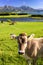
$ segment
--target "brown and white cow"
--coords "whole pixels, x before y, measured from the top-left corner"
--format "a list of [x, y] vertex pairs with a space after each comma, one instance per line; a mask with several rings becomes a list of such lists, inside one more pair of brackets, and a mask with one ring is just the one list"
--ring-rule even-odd
[[33, 65], [36, 65], [36, 61], [38, 56], [42, 56], [43, 58], [43, 38], [34, 38], [34, 34], [33, 34], [29, 36], [28, 37], [26, 33], [20, 33], [22, 34], [18, 34], [20, 35], [16, 37], [17, 41], [18, 41], [19, 51], [18, 52], [19, 54], [27, 56], [26, 58], [29, 57], [27, 58], [32, 58], [33, 60]]

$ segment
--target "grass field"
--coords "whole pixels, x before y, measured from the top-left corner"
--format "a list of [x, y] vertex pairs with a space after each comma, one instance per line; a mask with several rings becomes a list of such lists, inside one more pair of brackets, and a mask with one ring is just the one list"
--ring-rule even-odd
[[[43, 37], [43, 22], [16, 22], [15, 25], [9, 25], [9, 23], [7, 22], [3, 22], [5, 23], [0, 23], [0, 65], [27, 65], [27, 63], [24, 57], [23, 56], [19, 56], [18, 53], [18, 47], [17, 40], [11, 40], [10, 38], [10, 34], [13, 33], [17, 35], [19, 35], [19, 33], [24, 32], [26, 32], [28, 36], [29, 35], [33, 33], [35, 33], [36, 36], [34, 37]], [[39, 58], [37, 62], [38, 62], [38, 65], [43, 65], [43, 59]]]
[[27, 14], [29, 15], [9, 15], [5, 16], [4, 14], [4, 16], [0, 16], [0, 18], [14, 18], [25, 17], [29, 17], [31, 15]]

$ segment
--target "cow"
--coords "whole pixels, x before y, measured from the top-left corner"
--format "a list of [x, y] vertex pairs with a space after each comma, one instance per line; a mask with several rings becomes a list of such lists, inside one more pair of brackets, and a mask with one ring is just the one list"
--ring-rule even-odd
[[35, 34], [33, 34], [29, 36], [28, 37], [26, 33], [22, 33], [20, 34], [18, 35], [20, 36], [16, 36], [15, 39], [17, 39], [19, 51], [17, 52], [21, 55], [26, 55], [24, 56], [28, 59], [31, 59], [31, 57], [33, 61], [32, 62], [33, 65], [36, 65], [36, 63], [38, 56], [43, 57], [43, 38], [34, 38]]

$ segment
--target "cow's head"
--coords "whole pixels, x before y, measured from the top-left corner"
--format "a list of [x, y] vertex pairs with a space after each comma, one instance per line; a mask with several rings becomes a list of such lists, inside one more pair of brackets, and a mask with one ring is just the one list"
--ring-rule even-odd
[[20, 54], [24, 54], [25, 52], [25, 50], [27, 46], [27, 34], [25, 33], [21, 33], [20, 35], [19, 33], [18, 41], [18, 45], [19, 49], [18, 53]]
[[25, 50], [27, 46], [27, 42], [32, 40], [33, 39], [35, 35], [33, 34], [32, 34], [28, 36], [27, 35], [26, 33], [21, 33], [20, 35], [19, 33], [18, 42], [19, 49], [18, 53], [21, 54], [25, 54]]
[[34, 34], [33, 34], [29, 36], [28, 37], [26, 33], [22, 33], [20, 34], [19, 35], [19, 36], [12, 35], [16, 40], [17, 38], [18, 43], [18, 47], [19, 49], [18, 53], [21, 54], [25, 54], [25, 50], [27, 46], [27, 41], [32, 39], [34, 36]]

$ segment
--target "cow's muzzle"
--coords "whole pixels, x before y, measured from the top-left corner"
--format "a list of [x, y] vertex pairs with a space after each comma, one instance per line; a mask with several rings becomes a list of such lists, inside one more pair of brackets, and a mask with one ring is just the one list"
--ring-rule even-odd
[[21, 55], [25, 54], [24, 53], [24, 51], [19, 51], [18, 53]]

